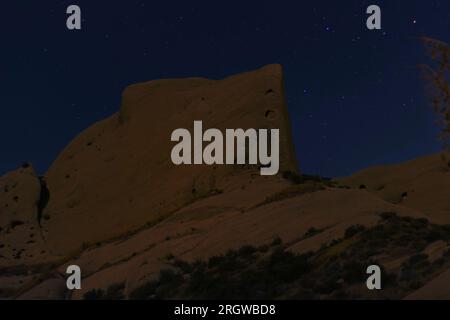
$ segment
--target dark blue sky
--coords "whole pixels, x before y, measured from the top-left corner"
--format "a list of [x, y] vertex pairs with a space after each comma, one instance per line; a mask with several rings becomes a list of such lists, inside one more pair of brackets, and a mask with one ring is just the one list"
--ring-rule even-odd
[[[416, 65], [428, 61], [418, 37], [424, 35], [449, 42], [450, 31], [450, 1], [201, 1], [21, 1], [2, 3], [0, 23], [1, 46], [0, 57], [0, 80], [1, 104], [0, 143], [1, 149], [0, 174], [17, 167], [24, 161], [30, 161], [43, 174], [60, 151], [74, 136], [94, 122], [116, 112], [119, 108], [121, 92], [128, 84], [160, 78], [196, 76], [215, 78], [254, 69], [269, 63], [282, 63], [285, 69], [286, 92], [298, 160], [302, 171], [330, 176], [344, 175], [370, 165], [400, 161], [438, 151], [440, 147], [434, 122], [435, 118]], [[83, 30], [74, 32], [66, 29], [66, 6], [76, 4], [82, 8]], [[378, 4], [382, 10], [382, 31], [367, 31], [365, 10], [369, 4]]]

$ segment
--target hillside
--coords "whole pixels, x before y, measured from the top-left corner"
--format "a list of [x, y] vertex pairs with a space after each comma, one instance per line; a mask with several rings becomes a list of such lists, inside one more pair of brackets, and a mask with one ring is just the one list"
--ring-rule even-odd
[[[298, 173], [290, 134], [289, 119], [284, 101], [282, 68], [277, 65], [269, 65], [258, 70], [218, 80], [199, 79], [158, 80], [130, 86], [124, 91], [121, 111], [83, 131], [61, 152], [44, 177], [38, 177], [29, 163], [0, 179], [0, 298], [95, 298], [204, 298], [236, 293], [236, 297], [287, 298], [433, 298], [433, 288], [440, 285], [439, 298], [450, 294], [442, 285], [450, 268], [448, 256], [450, 212], [450, 166], [442, 155], [432, 155], [399, 164], [366, 169], [351, 176], [332, 180]], [[170, 160], [170, 132], [176, 128], [190, 127], [197, 118], [214, 128], [280, 128], [280, 173], [275, 176], [261, 176], [257, 166], [174, 166]], [[388, 289], [374, 296], [362, 288], [361, 269], [375, 260], [386, 270]], [[76, 263], [83, 271], [83, 289], [69, 293], [65, 288], [65, 267]], [[248, 287], [251, 274], [267, 277], [267, 286]], [[218, 279], [216, 291], [210, 286], [212, 279]]]

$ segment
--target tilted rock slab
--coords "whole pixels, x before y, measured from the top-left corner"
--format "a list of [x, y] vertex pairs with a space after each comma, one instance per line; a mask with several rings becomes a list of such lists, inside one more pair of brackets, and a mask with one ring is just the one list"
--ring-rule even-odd
[[[172, 131], [178, 128], [186, 128], [193, 132], [193, 120], [203, 120], [203, 130], [216, 127], [220, 130], [242, 128], [268, 129], [275, 128], [280, 129], [280, 172], [287, 170], [297, 170], [283, 90], [283, 79], [281, 65], [269, 65], [258, 70], [218, 80], [195, 78], [151, 81], [130, 86], [124, 90], [120, 112], [90, 127], [73, 140], [58, 157], [46, 174], [46, 178], [51, 197], [45, 210], [48, 220], [43, 221], [44, 235], [54, 254], [68, 254], [84, 246], [88, 246], [100, 241], [120, 236], [144, 225], [149, 225], [166, 217], [176, 210], [200, 198], [235, 188], [244, 188], [252, 175], [259, 174], [259, 169], [246, 166], [219, 165], [215, 166], [199, 165], [173, 165], [170, 156], [171, 150], [175, 143], [170, 141]], [[239, 183], [230, 183], [235, 178]]]

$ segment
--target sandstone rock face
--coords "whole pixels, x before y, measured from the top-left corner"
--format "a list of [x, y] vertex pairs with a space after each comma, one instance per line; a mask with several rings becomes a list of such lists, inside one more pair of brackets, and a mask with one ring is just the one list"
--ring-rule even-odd
[[65, 279], [60, 276], [58, 277], [54, 277], [46, 280], [40, 283], [34, 287], [30, 290], [16, 298], [22, 300], [60, 300], [64, 299], [67, 291]]
[[229, 77], [219, 81], [196, 78], [152, 81], [130, 86], [124, 92], [120, 112], [94, 125], [83, 132], [66, 147], [47, 172], [46, 177], [51, 197], [45, 212], [49, 219], [42, 222], [45, 238], [54, 254], [67, 254], [79, 248], [84, 244], [91, 244], [118, 236], [147, 224], [153, 223], [197, 199], [213, 194], [243, 188], [259, 170], [248, 166], [232, 166], [226, 165], [212, 166], [202, 165], [176, 166], [171, 162], [170, 153], [174, 143], [170, 141], [172, 130], [180, 128], [192, 129], [194, 120], [203, 120], [203, 128], [217, 128], [221, 130], [228, 128], [280, 129], [280, 172], [287, 170], [296, 171], [296, 163], [291, 139], [289, 122], [284, 99], [282, 71], [280, 65], [269, 65], [259, 70]]
[[16, 265], [27, 264], [43, 260], [47, 253], [46, 247], [41, 235], [41, 230], [39, 220], [41, 219], [39, 209], [41, 203], [46, 199], [41, 199], [41, 181], [36, 175], [32, 167], [27, 164], [21, 168], [6, 175], [0, 178], [0, 268]]
[[[159, 80], [131, 86], [125, 90], [120, 112], [88, 128], [69, 144], [52, 165], [44, 178], [38, 177], [31, 166], [27, 165], [0, 178], [0, 298], [37, 299], [79, 299], [93, 289], [107, 289], [119, 284], [124, 298], [150, 280], [157, 280], [160, 270], [174, 267], [174, 258], [189, 262], [208, 259], [245, 246], [269, 245], [279, 236], [284, 250], [300, 254], [328, 248], [325, 253], [341, 257], [340, 252], [356, 238], [345, 239], [348, 229], [356, 226], [375, 227], [384, 221], [383, 215], [395, 213], [399, 221], [417, 219], [434, 223], [450, 223], [450, 168], [447, 161], [439, 155], [433, 155], [394, 165], [369, 168], [348, 177], [331, 181], [298, 175], [261, 176], [258, 166], [240, 165], [209, 166], [205, 165], [175, 166], [170, 160], [172, 130], [179, 128], [192, 130], [193, 120], [203, 120], [203, 128], [276, 128], [280, 129], [280, 171], [297, 171], [283, 91], [281, 66], [271, 65], [258, 70], [217, 81], [197, 78], [174, 80]], [[407, 298], [449, 298], [449, 261], [429, 282]], [[398, 273], [410, 256], [407, 252], [387, 249], [376, 256], [388, 272]], [[82, 289], [70, 293], [65, 289], [66, 266], [78, 264], [84, 272]], [[440, 261], [448, 249], [448, 242], [434, 238], [422, 251], [432, 261]], [[384, 236], [387, 246], [391, 240]]]
[[448, 164], [449, 154], [442, 153], [423, 157], [398, 164], [379, 166], [368, 168], [347, 177], [340, 179], [340, 182], [355, 188], [363, 188], [370, 192], [374, 193], [388, 202], [415, 209], [422, 212], [429, 219], [437, 223], [450, 223], [450, 168]]
[[[83, 253], [73, 261], [66, 263], [79, 265], [88, 275], [83, 281], [83, 289], [75, 292], [72, 298], [79, 299], [88, 291], [98, 288], [106, 289], [113, 284], [124, 283], [129, 292], [156, 277], [161, 269], [167, 268], [167, 257], [172, 255], [185, 261], [207, 260], [209, 257], [224, 254], [229, 250], [237, 250], [246, 244], [256, 246], [271, 243], [275, 237], [280, 236], [289, 251], [300, 253], [317, 250], [322, 245], [342, 237], [349, 226], [357, 224], [369, 226], [375, 225], [379, 219], [378, 212], [395, 210], [402, 216], [423, 217], [409, 208], [398, 208], [365, 191], [355, 190], [331, 189], [310, 193], [250, 207], [247, 211], [235, 206], [243, 202], [236, 200], [236, 194], [221, 194], [200, 200], [180, 210], [168, 219], [153, 227], [144, 230], [128, 238], [93, 248]], [[259, 191], [263, 194], [269, 190], [276, 192], [284, 187], [281, 182], [259, 181], [243, 192], [242, 197], [253, 195]], [[312, 227], [325, 231], [306, 239], [301, 238]], [[261, 190], [259, 185], [265, 185], [266, 190]], [[65, 265], [58, 271], [63, 272]]]

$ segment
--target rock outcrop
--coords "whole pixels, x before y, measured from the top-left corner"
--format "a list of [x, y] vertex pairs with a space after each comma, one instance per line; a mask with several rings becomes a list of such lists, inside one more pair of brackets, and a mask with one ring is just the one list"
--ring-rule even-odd
[[[292, 258], [292, 254], [314, 253], [313, 271], [317, 277], [331, 265], [333, 276], [347, 277], [348, 273], [340, 263], [363, 263], [376, 258], [388, 273], [401, 275], [398, 290], [386, 290], [378, 297], [396, 298], [401, 297], [432, 298], [435, 290], [441, 298], [450, 296], [444, 285], [448, 282], [450, 229], [439, 224], [450, 222], [450, 168], [438, 154], [395, 165], [370, 168], [341, 179], [331, 180], [297, 174], [287, 112], [283, 95], [282, 71], [280, 65], [270, 65], [258, 70], [218, 80], [197, 79], [159, 80], [130, 86], [124, 91], [122, 104], [119, 112], [85, 130], [64, 149], [44, 177], [38, 177], [30, 164], [0, 178], [0, 298], [37, 299], [79, 299], [100, 289], [114, 293], [113, 297], [130, 297], [135, 290], [156, 279], [162, 269], [178, 270], [175, 264], [208, 259], [250, 246], [257, 246], [261, 256], [270, 256], [270, 249], [276, 246]], [[193, 120], [202, 120], [204, 127], [224, 129], [229, 128], [280, 129], [280, 175], [261, 176], [257, 165], [209, 166], [205, 165], [175, 166], [170, 160], [172, 130], [179, 128], [192, 128]], [[324, 278], [312, 281], [319, 286], [306, 289], [322, 298], [322, 290], [332, 288], [327, 294], [360, 294], [367, 299], [367, 290], [358, 287], [348, 279], [330, 279], [327, 271]], [[82, 291], [68, 292], [65, 288], [65, 268], [73, 263], [83, 270]], [[418, 252], [420, 261], [429, 256], [430, 262], [421, 264], [424, 283], [429, 282], [416, 292], [418, 274], [402, 272]], [[304, 285], [300, 282], [290, 284], [294, 290]]]
[[48, 254], [48, 250], [42, 237], [41, 231], [40, 222], [44, 218], [40, 216], [42, 206], [45, 206], [46, 201], [44, 188], [41, 179], [35, 173], [33, 167], [29, 164], [25, 164], [20, 168], [0, 178], [0, 267], [13, 266], [23, 264], [29, 264], [44, 261]]
[[446, 224], [450, 223], [450, 169], [449, 162], [450, 154], [441, 153], [423, 157], [398, 164], [371, 167], [339, 180], [343, 184], [356, 188], [364, 189], [375, 194], [388, 202], [411, 208], [421, 212], [429, 219], [437, 223], [442, 223]]
[[[198, 78], [152, 81], [131, 86], [124, 90], [120, 112], [88, 128], [69, 144], [52, 165], [46, 175], [51, 198], [45, 212], [50, 218], [43, 223], [44, 236], [55, 254], [66, 254], [80, 248], [84, 244], [91, 244], [117, 236], [159, 220], [196, 199], [218, 192], [228, 192], [230, 188], [240, 188], [246, 185], [256, 171], [244, 166], [176, 166], [171, 162], [170, 153], [174, 144], [170, 140], [171, 132], [178, 128], [192, 128], [194, 120], [202, 120], [204, 127], [223, 129], [230, 128], [280, 128], [280, 171], [287, 170], [296, 171], [296, 165], [284, 97], [282, 70], [280, 65], [270, 65], [261, 69], [216, 81]], [[237, 175], [241, 183], [229, 182]], [[243, 172], [249, 173], [243, 178]]]

